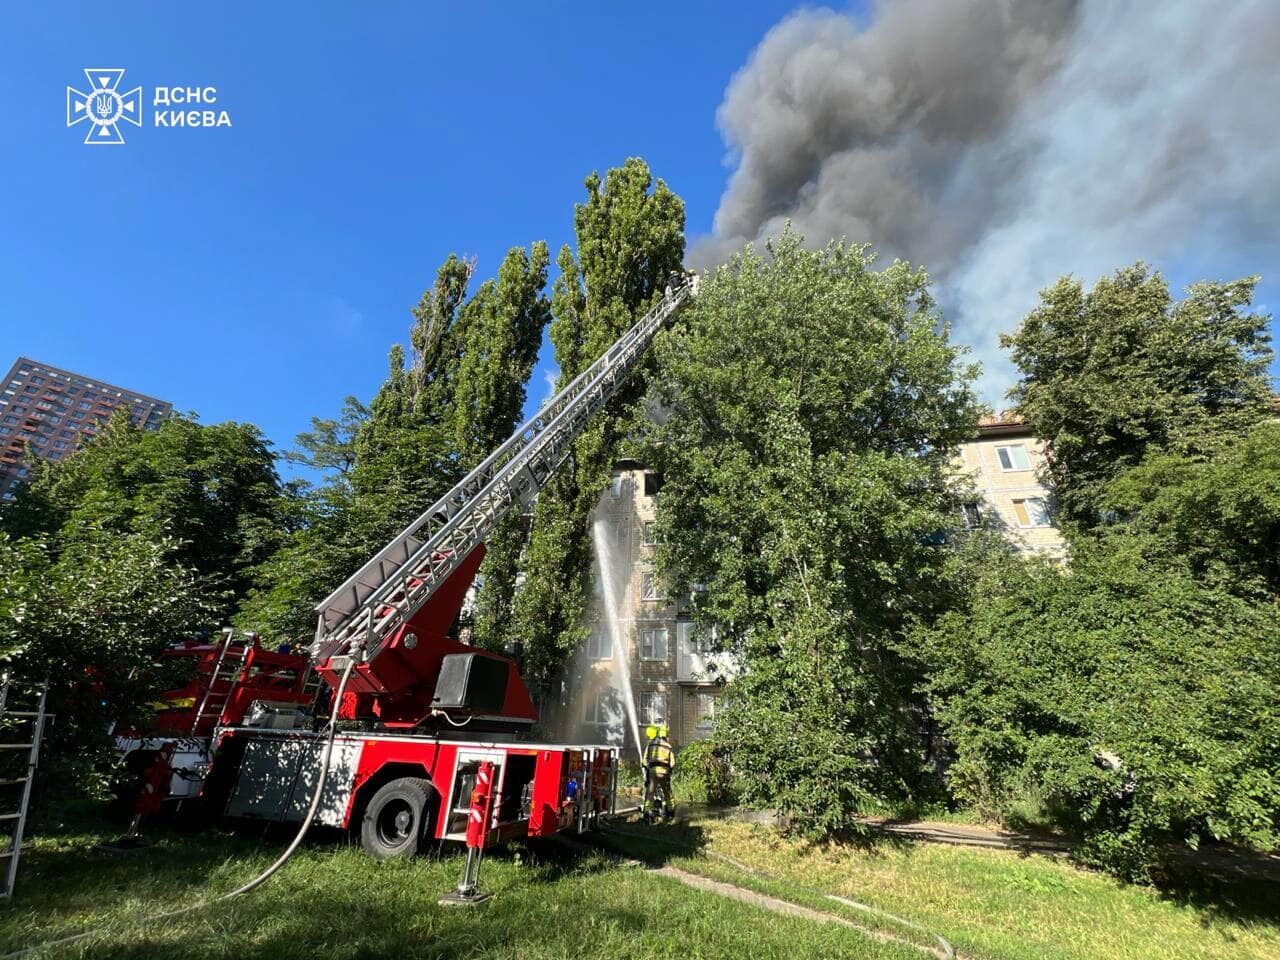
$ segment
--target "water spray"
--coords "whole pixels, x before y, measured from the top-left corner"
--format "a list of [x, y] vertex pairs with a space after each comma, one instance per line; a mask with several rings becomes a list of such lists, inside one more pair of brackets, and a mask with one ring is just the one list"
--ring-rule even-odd
[[626, 633], [620, 626], [621, 601], [618, 596], [616, 572], [614, 568], [614, 556], [610, 550], [605, 532], [605, 522], [598, 518], [593, 525], [592, 533], [605, 610], [605, 618], [610, 637], [615, 674], [639, 759], [643, 764], [643, 750], [640, 738], [638, 718], [631, 681], [630, 668], [630, 651], [626, 644]]

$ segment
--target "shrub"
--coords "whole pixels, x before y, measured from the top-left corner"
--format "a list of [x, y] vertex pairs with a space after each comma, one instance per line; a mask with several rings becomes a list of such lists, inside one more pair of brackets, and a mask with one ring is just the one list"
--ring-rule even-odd
[[1127, 876], [1142, 877], [1159, 861], [1163, 844], [1215, 838], [1269, 850], [1280, 844], [1280, 690], [1280, 614], [1273, 602], [1257, 603], [1196, 581], [1186, 570], [1151, 564], [1121, 541], [1078, 551], [1069, 570], [1010, 558], [995, 564], [979, 582], [968, 608], [948, 615], [917, 636], [934, 668], [929, 687], [958, 758], [949, 775], [953, 793], [987, 813], [1005, 817], [1020, 798], [1039, 791], [1053, 820], [1084, 838], [1081, 858]]
[[679, 752], [673, 779], [673, 788], [679, 797], [690, 802], [720, 805], [735, 803], [737, 797], [732, 772], [726, 752], [709, 738], [692, 742], [682, 748]]

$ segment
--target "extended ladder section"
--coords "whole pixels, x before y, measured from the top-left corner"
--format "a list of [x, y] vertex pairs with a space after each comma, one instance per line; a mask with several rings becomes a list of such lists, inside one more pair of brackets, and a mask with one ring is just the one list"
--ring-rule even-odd
[[587, 369], [563, 389], [455, 487], [407, 527], [319, 605], [317, 632], [311, 652], [317, 663], [343, 657], [362, 642], [364, 660], [372, 659], [400, 626], [407, 622], [481, 543], [515, 504], [529, 505], [570, 451], [572, 442], [626, 380], [654, 337], [692, 294], [696, 277], [668, 291], [664, 298]]

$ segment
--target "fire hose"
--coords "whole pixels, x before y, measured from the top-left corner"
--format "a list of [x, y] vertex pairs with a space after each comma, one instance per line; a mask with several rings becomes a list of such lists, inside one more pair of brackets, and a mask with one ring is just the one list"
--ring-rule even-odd
[[[344, 692], [357, 658], [357, 651], [353, 649], [334, 694], [319, 774], [306, 814], [294, 838], [276, 860], [253, 879], [228, 893], [176, 909], [140, 917], [134, 923], [147, 924], [187, 914], [245, 895], [260, 886], [274, 874], [294, 855], [315, 818], [330, 769], [332, 753], [337, 731], [337, 720]], [[39, 951], [82, 941], [111, 932], [107, 924], [83, 932], [33, 945], [0, 956], [0, 960], [23, 957]]]

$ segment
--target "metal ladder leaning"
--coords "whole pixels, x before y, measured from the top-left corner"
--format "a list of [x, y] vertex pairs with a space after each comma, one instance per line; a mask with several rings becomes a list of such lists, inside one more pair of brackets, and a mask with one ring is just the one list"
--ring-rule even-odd
[[[221, 717], [242, 668], [242, 661], [247, 655], [252, 644], [246, 643], [240, 661], [231, 666], [227, 666], [228, 655], [234, 640], [234, 630], [228, 627], [223, 630], [223, 642], [209, 678], [208, 685], [193, 718], [191, 734], [196, 735], [202, 719], [208, 716]], [[227, 689], [223, 692], [215, 692], [215, 687], [222, 681], [226, 681]]]
[[[0, 751], [27, 751], [27, 761], [24, 776], [0, 779], [0, 789], [21, 786], [21, 794], [17, 810], [0, 812], [0, 822], [12, 828], [8, 848], [0, 852], [0, 860], [6, 862], [4, 886], [0, 896], [6, 899], [12, 896], [15, 885], [22, 844], [47, 713], [47, 683], [39, 686], [34, 710], [11, 710], [9, 703], [13, 683], [7, 671], [0, 678], [0, 722], [18, 719], [17, 727], [29, 725], [30, 741], [0, 743]], [[6, 735], [11, 728], [8, 723], [4, 723]]]

